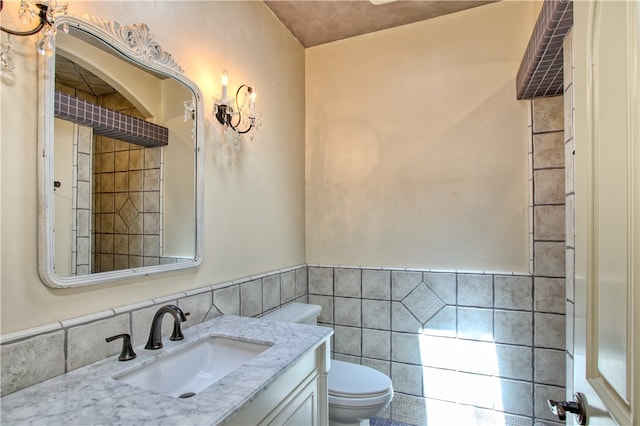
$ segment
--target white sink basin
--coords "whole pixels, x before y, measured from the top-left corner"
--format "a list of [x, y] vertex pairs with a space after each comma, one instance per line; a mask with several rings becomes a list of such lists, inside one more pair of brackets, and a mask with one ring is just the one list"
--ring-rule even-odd
[[143, 389], [175, 397], [188, 398], [207, 388], [245, 363], [266, 350], [270, 347], [271, 343], [255, 343], [217, 336], [210, 336], [176, 351], [168, 355], [136, 369], [122, 373], [112, 378]]

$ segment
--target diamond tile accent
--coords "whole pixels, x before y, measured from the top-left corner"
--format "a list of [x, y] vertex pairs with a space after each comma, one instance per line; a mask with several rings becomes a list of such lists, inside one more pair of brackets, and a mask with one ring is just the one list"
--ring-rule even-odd
[[130, 199], [127, 199], [120, 210], [117, 212], [125, 224], [129, 227], [137, 217], [139, 213], [137, 209], [134, 206]]
[[446, 305], [441, 300], [423, 281], [401, 302], [423, 325], [428, 321]]

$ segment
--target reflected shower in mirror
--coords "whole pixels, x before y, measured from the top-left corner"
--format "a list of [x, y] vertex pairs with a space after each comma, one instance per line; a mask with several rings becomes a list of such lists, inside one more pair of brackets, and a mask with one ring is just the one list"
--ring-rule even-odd
[[43, 151], [48, 154], [43, 164], [43, 211], [41, 265], [41, 275], [45, 284], [55, 287], [84, 285], [194, 266], [201, 262], [201, 159], [199, 122], [200, 96], [197, 87], [183, 76], [180, 67], [152, 40], [145, 25], [122, 26], [94, 18], [85, 20], [69, 17], [70, 34], [57, 33], [53, 59], [45, 60], [44, 129]]

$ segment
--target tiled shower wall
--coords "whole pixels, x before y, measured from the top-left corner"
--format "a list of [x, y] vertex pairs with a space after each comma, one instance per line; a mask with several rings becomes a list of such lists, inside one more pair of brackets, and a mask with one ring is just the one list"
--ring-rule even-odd
[[[5, 395], [111, 356], [117, 356], [121, 349], [121, 342], [105, 343], [105, 337], [128, 332], [132, 337], [134, 346], [143, 345], [147, 340], [153, 316], [158, 308], [167, 304], [174, 304], [190, 314], [182, 328], [188, 336], [188, 327], [224, 314], [229, 314], [255, 317], [292, 301], [307, 302], [307, 267], [301, 266], [257, 276], [151, 300], [134, 305], [116, 308], [83, 317], [71, 319], [3, 336], [0, 343], [1, 377], [1, 396]], [[164, 336], [169, 336], [172, 330], [173, 320], [168, 314], [164, 319], [162, 328]]]
[[[77, 144], [74, 166], [77, 185], [76, 199], [77, 207], [74, 219], [75, 243], [72, 270], [74, 275], [109, 271], [176, 262], [181, 259], [162, 256], [161, 219], [162, 153], [162, 147], [147, 147], [95, 134], [89, 147], [86, 143]], [[133, 117], [145, 119], [133, 105], [118, 93], [98, 96], [57, 83], [55, 90]], [[78, 137], [91, 133], [90, 128], [78, 125]], [[88, 201], [91, 206], [90, 215]]]
[[[90, 273], [91, 267], [90, 259], [91, 243], [91, 183], [93, 134], [91, 128], [84, 126], [73, 126], [76, 133], [73, 138], [73, 182], [74, 186], [72, 200], [72, 240], [71, 276], [84, 275]], [[56, 91], [82, 99], [89, 102], [97, 103], [97, 96], [56, 82]]]
[[[548, 370], [548, 376], [553, 375], [553, 380], [536, 382], [535, 408], [534, 412], [536, 419], [543, 419], [547, 422], [558, 420], [547, 407], [547, 399], [563, 400], [565, 392], [566, 376], [566, 243], [565, 188], [564, 102], [563, 95], [554, 97], [540, 98], [532, 100], [533, 118], [532, 122], [533, 144], [533, 156], [534, 252], [534, 285], [544, 285], [553, 290], [553, 296], [548, 304], [542, 305], [539, 309], [551, 312], [542, 315], [554, 322], [539, 331], [543, 333], [556, 333], [561, 340], [551, 348], [540, 349], [551, 359], [549, 364], [540, 363], [541, 368]], [[538, 320], [534, 317], [535, 325], [538, 328]]]
[[[147, 148], [104, 136], [96, 135], [94, 139], [93, 172], [92, 190], [93, 188], [92, 237], [93, 272], [101, 272], [161, 264], [161, 209], [162, 151], [161, 147]], [[145, 119], [122, 95], [116, 93], [99, 97], [98, 105], [138, 118]]]
[[90, 260], [90, 250], [91, 230], [90, 226], [91, 208], [91, 162], [93, 135], [91, 128], [83, 126], [73, 126], [77, 133], [74, 139], [73, 180], [74, 184], [72, 204], [72, 241], [71, 272], [72, 276], [84, 275], [89, 274], [91, 269]]
[[396, 395], [391, 405], [381, 416], [409, 424], [515, 424], [552, 423], [554, 419], [547, 407], [546, 399], [564, 399], [565, 371], [565, 261], [563, 102], [562, 97], [535, 99], [532, 106], [530, 161], [531, 173], [531, 230], [532, 274], [485, 272], [410, 270], [309, 265], [309, 302], [323, 306], [320, 322], [335, 329], [332, 351], [335, 358], [371, 366], [392, 377]]

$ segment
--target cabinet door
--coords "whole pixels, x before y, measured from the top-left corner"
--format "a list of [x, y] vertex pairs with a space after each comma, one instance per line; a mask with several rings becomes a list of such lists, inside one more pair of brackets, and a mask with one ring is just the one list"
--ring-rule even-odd
[[278, 415], [269, 422], [269, 425], [277, 426], [281, 425], [292, 426], [313, 426], [317, 425], [317, 390], [318, 386], [317, 379], [314, 379], [291, 400], [287, 406], [282, 408]]
[[[301, 412], [294, 416], [297, 406], [305, 407], [312, 403], [313, 411], [309, 415], [313, 422], [293, 423], [287, 424], [298, 424], [313, 425], [317, 424], [318, 396], [318, 385], [317, 354], [315, 350], [307, 354], [273, 383], [250, 404], [228, 420], [227, 425], [234, 426], [285, 424], [282, 420], [277, 419], [300, 418], [305, 411], [300, 407]], [[313, 395], [310, 402], [307, 402], [305, 396], [312, 391]]]

